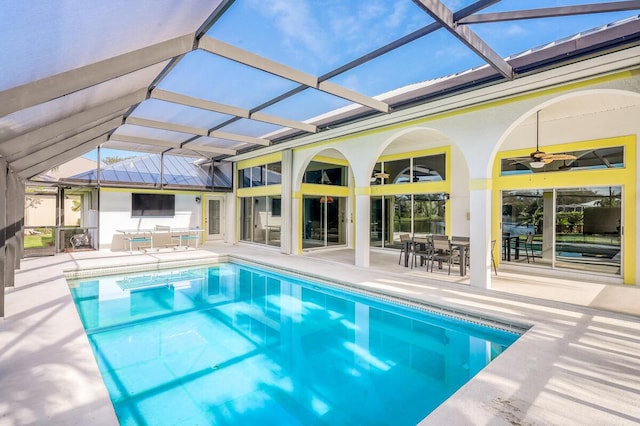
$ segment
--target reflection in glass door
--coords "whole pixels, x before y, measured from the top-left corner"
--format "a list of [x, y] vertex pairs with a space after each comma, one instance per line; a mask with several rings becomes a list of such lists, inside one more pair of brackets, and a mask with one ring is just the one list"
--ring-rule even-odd
[[389, 196], [371, 197], [370, 236], [371, 247], [401, 248], [400, 235], [405, 234], [422, 237], [434, 234], [445, 234], [445, 215], [446, 195], [442, 193], [428, 193], [424, 194], [398, 194]]
[[281, 200], [280, 196], [260, 196], [256, 197], [246, 197], [241, 199], [240, 210], [241, 219], [240, 240], [279, 247], [281, 243]]
[[322, 247], [341, 245], [345, 245], [345, 208], [346, 198], [342, 197], [324, 196], [305, 196], [303, 199], [303, 249]]
[[609, 187], [566, 188], [540, 190], [516, 190], [503, 192], [502, 239], [502, 260], [509, 262], [602, 273], [616, 275], [621, 275], [621, 186]]
[[619, 275], [621, 263], [621, 187], [593, 187], [569, 189], [558, 189], [556, 194], [555, 245], [555, 266], [565, 268]]
[[384, 210], [383, 197], [371, 197], [370, 233], [370, 243], [372, 247], [382, 247], [383, 245], [384, 232], [386, 227], [384, 221]]

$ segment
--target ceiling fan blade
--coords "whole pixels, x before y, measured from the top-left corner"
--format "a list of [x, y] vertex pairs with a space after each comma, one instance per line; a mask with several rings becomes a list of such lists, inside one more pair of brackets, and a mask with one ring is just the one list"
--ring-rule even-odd
[[568, 154], [548, 154], [548, 156], [544, 158], [550, 158], [553, 160], [575, 160], [578, 158], [574, 155]]
[[512, 165], [523, 164], [531, 161], [531, 157], [523, 157], [521, 158], [512, 158], [508, 159], [513, 161], [508, 165]]

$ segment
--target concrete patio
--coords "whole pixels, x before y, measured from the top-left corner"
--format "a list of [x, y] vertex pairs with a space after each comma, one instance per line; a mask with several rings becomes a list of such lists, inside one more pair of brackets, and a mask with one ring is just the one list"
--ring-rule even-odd
[[197, 250], [139, 254], [106, 251], [66, 253], [51, 257], [24, 259], [16, 277], [16, 286], [6, 290], [6, 317], [0, 321], [0, 383], [3, 397], [0, 401], [0, 425], [53, 424], [112, 425], [118, 422], [69, 292], [63, 271], [68, 270], [211, 258], [226, 254], [352, 284], [373, 291], [530, 325], [530, 329], [504, 353], [428, 417], [422, 424], [577, 424], [638, 424], [640, 420], [640, 379], [640, 290], [634, 287], [596, 282], [573, 281], [500, 268], [493, 282], [493, 290], [482, 290], [471, 287], [467, 277], [422, 269], [410, 269], [398, 265], [397, 252], [371, 251], [371, 268], [353, 267], [353, 252], [349, 250], [320, 251], [298, 256], [284, 256], [276, 250], [254, 246], [217, 243], [206, 245]]

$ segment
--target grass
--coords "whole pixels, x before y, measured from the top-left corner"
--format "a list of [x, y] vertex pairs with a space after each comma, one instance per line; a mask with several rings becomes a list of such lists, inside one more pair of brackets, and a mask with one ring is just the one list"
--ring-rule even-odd
[[47, 234], [43, 233], [44, 234], [32, 235], [24, 235], [24, 249], [30, 249], [43, 248], [48, 247], [54, 244], [54, 238], [51, 233]]

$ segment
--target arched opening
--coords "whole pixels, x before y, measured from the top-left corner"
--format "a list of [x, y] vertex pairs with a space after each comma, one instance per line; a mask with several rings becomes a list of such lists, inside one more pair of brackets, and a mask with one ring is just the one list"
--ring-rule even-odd
[[640, 97], [620, 92], [591, 91], [576, 94], [541, 105], [531, 111], [506, 137], [494, 165], [494, 235], [502, 234], [501, 261], [506, 265], [518, 267], [524, 266], [571, 272], [595, 274], [622, 279], [626, 282], [634, 282], [635, 268], [630, 260], [635, 258], [635, 203], [637, 162], [636, 155], [636, 136], [640, 130], [634, 118], [640, 114]]
[[350, 210], [349, 204], [350, 194], [350, 169], [347, 161], [341, 153], [333, 149], [329, 149], [315, 155], [307, 165], [302, 176], [301, 191], [302, 195], [301, 212], [301, 221], [302, 249], [307, 250], [331, 247], [346, 246], [349, 241], [348, 219]]
[[[447, 228], [451, 224], [452, 172], [452, 162], [460, 167], [465, 163], [458, 150], [446, 136], [436, 130], [423, 128], [413, 128], [395, 137], [380, 154], [371, 172], [370, 247], [401, 249], [403, 236], [423, 237], [434, 234], [446, 234], [450, 232]], [[457, 202], [466, 204], [464, 208], [468, 212], [468, 199], [461, 192]], [[465, 172], [467, 167], [461, 167]]]

